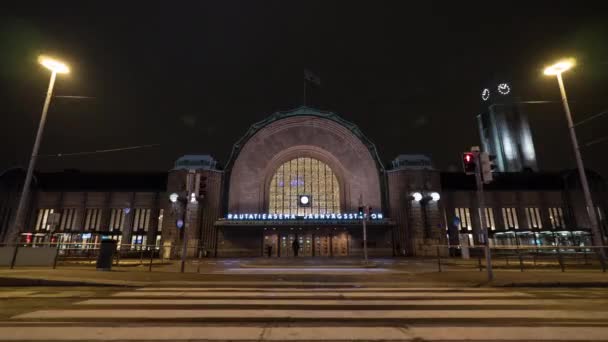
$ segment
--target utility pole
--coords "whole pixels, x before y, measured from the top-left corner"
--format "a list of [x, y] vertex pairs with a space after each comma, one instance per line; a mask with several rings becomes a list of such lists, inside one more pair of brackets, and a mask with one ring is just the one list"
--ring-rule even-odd
[[478, 147], [474, 147], [470, 149], [475, 154], [475, 161], [476, 167], [475, 174], [477, 189], [477, 195], [480, 213], [481, 227], [483, 236], [484, 244], [484, 248], [486, 263], [487, 277], [488, 281], [493, 281], [493, 274], [491, 258], [491, 253], [489, 241], [489, 237], [487, 224], [486, 217], [485, 201], [483, 187], [482, 172], [482, 168], [481, 153]]
[[367, 207], [365, 207], [364, 212], [363, 218], [362, 219], [363, 233], [363, 237], [364, 257], [364, 263], [366, 264], [368, 263], [368, 259], [367, 240], [367, 236], [366, 223], [367, 217], [366, 215]]

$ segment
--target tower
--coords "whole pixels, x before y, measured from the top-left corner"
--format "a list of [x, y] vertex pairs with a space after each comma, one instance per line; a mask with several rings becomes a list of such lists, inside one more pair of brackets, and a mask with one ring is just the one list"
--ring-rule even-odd
[[523, 170], [530, 169], [534, 171], [538, 170], [535, 150], [530, 127], [527, 117], [520, 104], [513, 94], [513, 89], [509, 83], [502, 82], [482, 90], [481, 97], [485, 108], [481, 114], [477, 115], [477, 119], [481, 142], [484, 151], [496, 156], [497, 172], [519, 172]]

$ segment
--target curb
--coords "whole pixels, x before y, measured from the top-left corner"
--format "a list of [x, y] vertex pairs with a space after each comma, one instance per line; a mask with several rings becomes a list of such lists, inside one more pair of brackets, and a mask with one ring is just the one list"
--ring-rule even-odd
[[77, 281], [44, 279], [24, 278], [0, 277], [0, 287], [27, 287], [42, 286], [46, 287], [61, 286], [72, 286], [95, 287], [139, 287], [134, 285], [124, 284], [103, 283], [99, 282]]

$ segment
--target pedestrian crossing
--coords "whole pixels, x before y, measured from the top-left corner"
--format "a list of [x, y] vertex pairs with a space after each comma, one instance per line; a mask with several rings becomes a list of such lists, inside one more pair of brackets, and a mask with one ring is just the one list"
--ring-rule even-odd
[[28, 340], [32, 341], [67, 340], [115, 340], [128, 341], [141, 340], [178, 341], [182, 340], [233, 341], [458, 341], [608, 341], [608, 291], [601, 290], [559, 291], [522, 290], [486, 288], [380, 287], [358, 287], [304, 288], [296, 286], [276, 286], [271, 281], [265, 286], [150, 287], [117, 291], [101, 297], [78, 300], [68, 306], [19, 313], [0, 323], [0, 341]]

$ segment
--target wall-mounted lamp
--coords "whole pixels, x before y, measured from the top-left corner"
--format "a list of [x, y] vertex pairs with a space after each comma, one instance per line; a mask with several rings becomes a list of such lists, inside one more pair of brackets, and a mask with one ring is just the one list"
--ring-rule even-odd
[[169, 199], [172, 203], [176, 203], [178, 201], [179, 197], [180, 196], [176, 193], [172, 193], [169, 195]]
[[419, 192], [415, 192], [411, 194], [411, 198], [415, 201], [417, 202], [421, 201], [423, 197], [421, 193]]
[[432, 200], [435, 201], [439, 201], [441, 197], [439, 193], [437, 192], [432, 192], [430, 195]]

